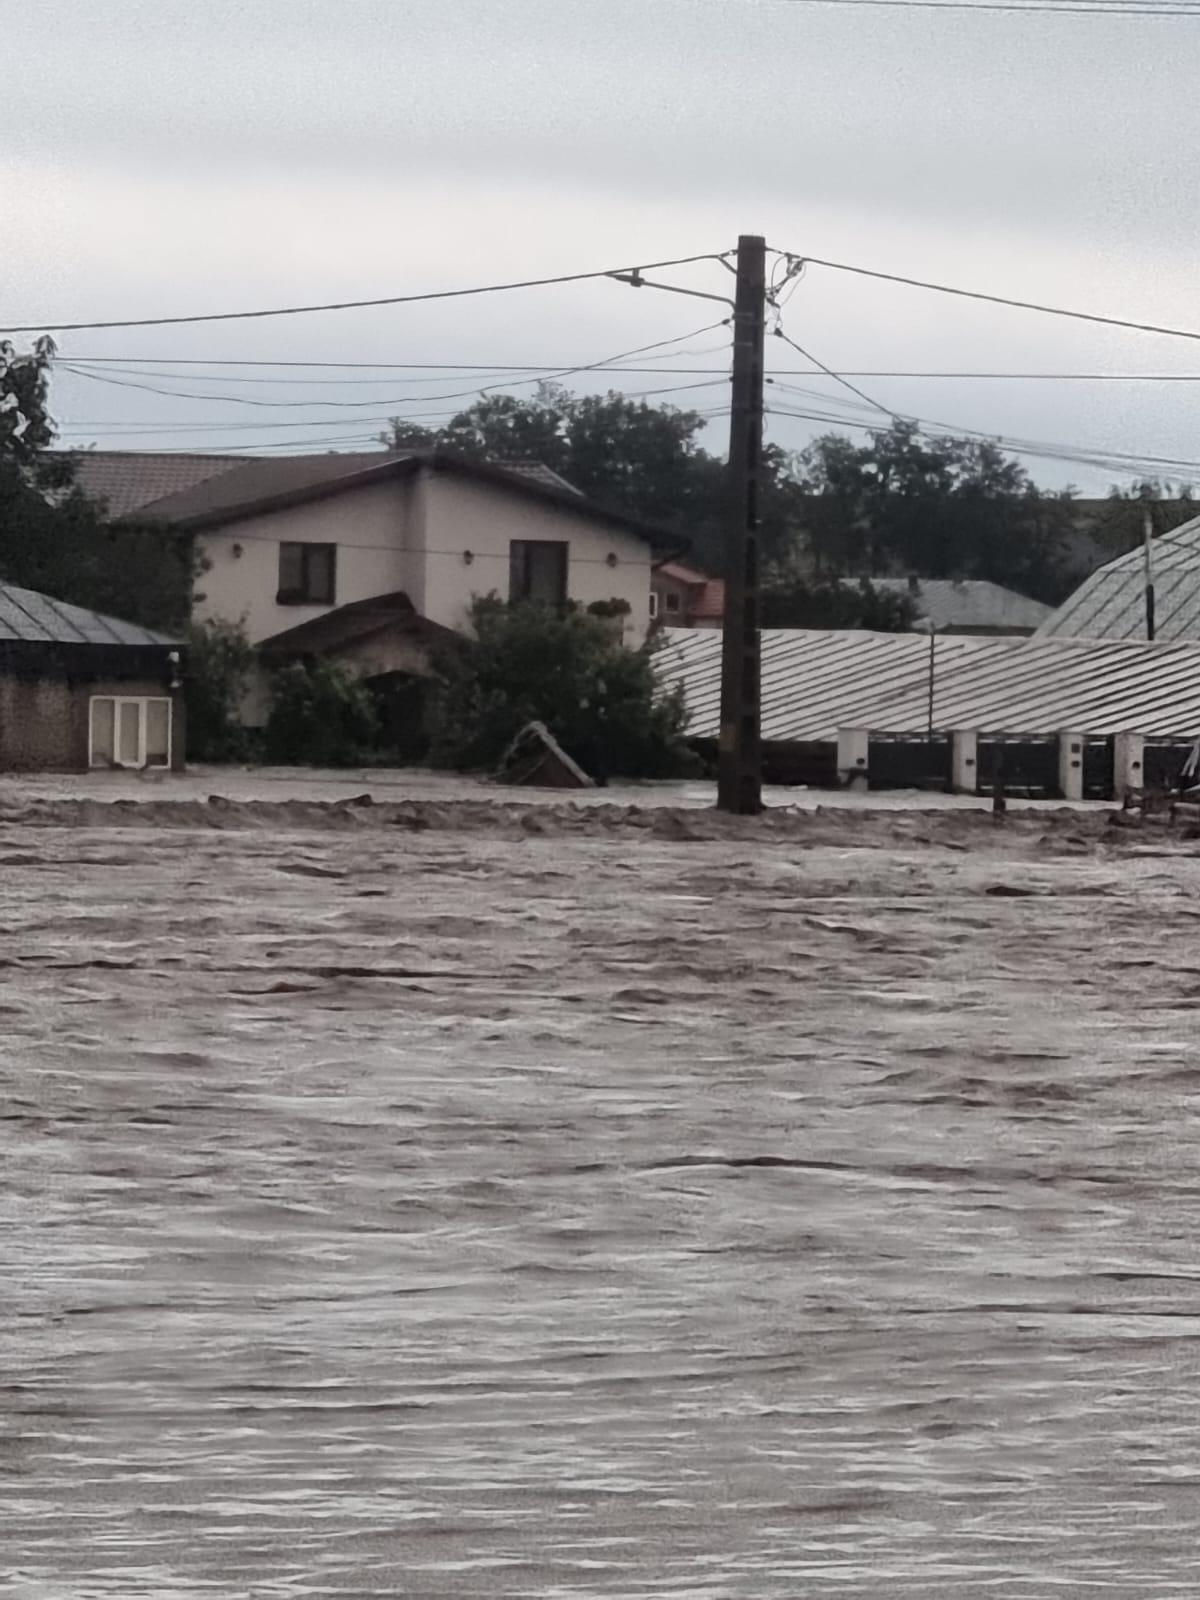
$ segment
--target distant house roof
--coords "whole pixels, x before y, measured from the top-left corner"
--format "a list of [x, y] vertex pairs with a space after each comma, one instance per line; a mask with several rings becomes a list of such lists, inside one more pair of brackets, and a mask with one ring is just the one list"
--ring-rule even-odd
[[364, 641], [385, 631], [398, 630], [411, 635], [427, 645], [462, 647], [462, 636], [419, 615], [406, 593], [399, 591], [348, 604], [305, 621], [261, 642], [258, 648], [263, 657], [277, 660], [327, 654]]
[[[1038, 638], [1084, 638], [1118, 640], [1146, 639], [1144, 552], [1140, 547], [1105, 564], [1084, 581], [1039, 627]], [[1159, 534], [1153, 542], [1152, 553], [1155, 593], [1155, 632], [1157, 641], [1200, 639], [1200, 517], [1195, 517], [1168, 533]]]
[[169, 646], [174, 642], [165, 636], [132, 624], [53, 599], [38, 592], [0, 583], [0, 642], [149, 646]]
[[[868, 580], [876, 590], [912, 596], [921, 614], [939, 631], [953, 629], [1032, 631], [1050, 616], [1052, 607], [988, 580], [918, 579], [915, 588], [907, 578], [873, 577]], [[845, 585], [857, 586], [859, 579], [843, 579]]]
[[94, 450], [73, 453], [76, 466], [76, 482], [89, 498], [104, 501], [112, 518], [126, 517], [148, 504], [192, 487], [210, 478], [244, 465], [246, 457], [238, 455], [194, 455], [185, 453]]
[[687, 608], [689, 621], [719, 621], [723, 619], [725, 610], [725, 583], [723, 579], [710, 577], [701, 571], [679, 562], [667, 560], [656, 567], [656, 573], [668, 579], [687, 586], [690, 591]]
[[433, 449], [404, 452], [337, 453], [252, 459], [139, 509], [149, 518], [192, 530], [224, 525], [245, 517], [335, 495], [357, 487], [426, 470], [481, 482], [606, 523], [660, 548], [679, 548], [682, 541], [676, 536], [586, 498], [569, 486], [548, 483], [531, 474]]

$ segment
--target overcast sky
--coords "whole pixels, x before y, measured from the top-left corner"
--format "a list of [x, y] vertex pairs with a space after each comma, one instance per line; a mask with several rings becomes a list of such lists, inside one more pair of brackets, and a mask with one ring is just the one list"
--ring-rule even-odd
[[[1031, 299], [1186, 327], [1200, 327], [1195, 265], [1200, 19], [877, 10], [778, 0], [88, 0], [0, 0], [5, 84], [0, 110], [0, 324], [139, 317], [417, 292], [723, 250], [750, 231], [781, 248]], [[196, 327], [63, 334], [63, 358], [154, 357], [165, 374], [179, 358], [574, 365], [686, 333], [721, 314], [707, 303], [602, 282], [441, 304]], [[1200, 348], [1181, 340], [1112, 331], [811, 270], [786, 304], [785, 327], [828, 365], [845, 369], [1200, 373]], [[451, 410], [457, 381], [361, 383], [312, 386], [200, 382], [147, 376], [134, 382], [272, 400], [320, 399], [303, 411], [174, 398], [62, 373], [53, 398], [66, 437], [114, 446], [217, 449], [363, 436], [387, 413]], [[1000, 433], [1200, 462], [1200, 385], [862, 379], [859, 384], [896, 411]], [[1038, 479], [1102, 490], [1114, 474], [1032, 461]], [[682, 342], [677, 366], [722, 367], [717, 335]], [[672, 281], [724, 293], [731, 280], [716, 264], [672, 274]], [[797, 447], [813, 426], [774, 416], [771, 437]], [[719, 408], [724, 390], [680, 391], [678, 404]], [[769, 349], [776, 368], [805, 365], [776, 340]], [[625, 374], [622, 387], [648, 390], [672, 379]], [[774, 390], [771, 403], [806, 409], [813, 402]], [[329, 402], [368, 399], [349, 419]], [[716, 417], [707, 442], [722, 449], [725, 423]], [[828, 380], [788, 380], [835, 396]]]

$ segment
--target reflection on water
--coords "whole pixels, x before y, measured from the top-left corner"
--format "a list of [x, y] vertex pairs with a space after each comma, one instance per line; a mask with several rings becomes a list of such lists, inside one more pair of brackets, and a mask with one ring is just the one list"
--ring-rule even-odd
[[1200, 867], [1194, 858], [1062, 849], [983, 830], [937, 844], [695, 842], [661, 827], [630, 837], [364, 828], [315, 833], [16, 827], [0, 840], [6, 939], [0, 965], [3, 1287], [0, 1499], [4, 1592], [28, 1600], [196, 1596], [725, 1597], [1193, 1594], [1200, 1451], [1200, 1152], [1195, 1115]]

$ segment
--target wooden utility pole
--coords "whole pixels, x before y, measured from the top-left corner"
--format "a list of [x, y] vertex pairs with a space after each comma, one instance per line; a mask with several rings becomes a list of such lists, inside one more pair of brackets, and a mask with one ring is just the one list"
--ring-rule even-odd
[[1150, 501], [1147, 498], [1143, 504], [1143, 539], [1145, 615], [1146, 639], [1153, 642], [1156, 636], [1155, 595], [1153, 560], [1154, 520]]
[[730, 442], [727, 475], [725, 593], [718, 775], [718, 808], [732, 814], [751, 815], [761, 813], [760, 644], [760, 589], [758, 520], [763, 424], [764, 350], [766, 291], [764, 238], [744, 235], [739, 237], [734, 323]]

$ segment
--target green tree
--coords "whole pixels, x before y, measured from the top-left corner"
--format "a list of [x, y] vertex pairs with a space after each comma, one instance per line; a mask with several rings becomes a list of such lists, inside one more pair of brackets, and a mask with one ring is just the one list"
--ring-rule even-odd
[[48, 409], [49, 381], [54, 348], [51, 340], [39, 340], [30, 354], [18, 355], [9, 343], [0, 344], [0, 580], [171, 633], [183, 627], [190, 610], [196, 560], [190, 539], [137, 523], [109, 521], [103, 507], [87, 498], [77, 486], [74, 460], [69, 454], [50, 451], [55, 431]]
[[52, 443], [54, 431], [48, 412], [48, 394], [50, 367], [56, 348], [52, 339], [45, 337], [36, 341], [31, 352], [19, 353], [10, 341], [0, 339], [0, 462], [11, 462], [24, 469], [33, 467], [42, 451]]
[[214, 620], [188, 628], [184, 685], [189, 755], [196, 760], [217, 762], [244, 759], [249, 753], [247, 730], [239, 722], [239, 711], [256, 657], [242, 624]]
[[857, 446], [838, 434], [821, 437], [799, 458], [803, 475], [805, 536], [818, 572], [875, 575], [914, 572], [926, 577], [991, 579], [1040, 598], [1056, 600], [1069, 580], [1065, 566], [1066, 540], [1072, 525], [1071, 496], [1040, 491], [1022, 466], [989, 441], [924, 437], [914, 424], [898, 421]]
[[272, 702], [265, 733], [265, 753], [269, 762], [333, 767], [357, 765], [371, 759], [378, 742], [379, 720], [371, 694], [362, 682], [328, 659], [319, 659], [309, 663], [294, 662], [276, 671], [272, 681]]
[[844, 629], [890, 632], [907, 632], [919, 616], [919, 607], [908, 594], [875, 587], [864, 577], [855, 582], [833, 578], [805, 578], [794, 575], [771, 580], [764, 586], [761, 605], [763, 627], [774, 628]]
[[493, 597], [477, 600], [472, 613], [474, 637], [460, 654], [449, 660], [438, 697], [434, 757], [436, 764], [463, 769], [493, 769], [515, 736], [529, 721], [542, 721], [567, 752], [595, 777], [602, 779], [610, 775], [660, 777], [686, 771], [690, 761], [682, 738], [686, 715], [680, 698], [660, 695], [649, 649], [627, 650], [615, 636], [610, 621], [574, 610], [561, 613], [535, 604], [508, 605]]

